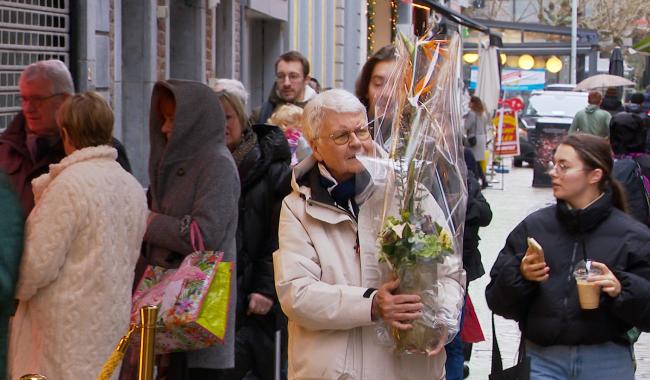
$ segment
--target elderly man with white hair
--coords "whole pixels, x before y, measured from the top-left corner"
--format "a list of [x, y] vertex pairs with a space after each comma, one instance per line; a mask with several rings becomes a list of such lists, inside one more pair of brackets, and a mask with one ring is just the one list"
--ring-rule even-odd
[[[279, 224], [279, 248], [274, 254], [275, 283], [279, 301], [289, 321], [288, 379], [440, 379], [444, 377], [445, 354], [441, 343], [428, 355], [398, 355], [380, 344], [376, 336], [376, 323], [382, 320], [386, 325], [401, 329], [411, 328], [410, 322], [421, 317], [423, 305], [418, 294], [393, 294], [399, 285], [398, 281], [385, 281], [378, 260], [376, 211], [370, 204], [383, 195], [381, 185], [373, 180], [358, 157], [383, 155], [373, 141], [367, 125], [366, 109], [355, 96], [343, 90], [335, 89], [316, 95], [305, 107], [303, 117], [303, 132], [314, 153], [295, 167], [292, 183], [293, 191], [283, 201]], [[451, 292], [444, 297], [455, 303], [463, 298], [462, 285], [452, 278]], [[432, 209], [432, 215], [439, 215], [441, 211]]]
[[[31, 64], [24, 69], [19, 80], [19, 89], [21, 101], [21, 110], [0, 136], [0, 168], [8, 175], [27, 215], [34, 206], [34, 201], [31, 180], [47, 172], [50, 164], [58, 163], [65, 155], [55, 116], [57, 111], [66, 99], [75, 93], [71, 75], [65, 64], [59, 60], [45, 60]], [[119, 141], [113, 138], [112, 143], [118, 152], [117, 160], [124, 169], [130, 172], [130, 166], [124, 148]]]

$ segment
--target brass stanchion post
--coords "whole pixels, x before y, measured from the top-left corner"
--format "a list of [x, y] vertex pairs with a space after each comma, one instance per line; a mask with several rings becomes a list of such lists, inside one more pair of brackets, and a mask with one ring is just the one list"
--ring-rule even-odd
[[154, 364], [154, 347], [156, 323], [158, 310], [158, 307], [149, 305], [141, 308], [140, 310], [142, 327], [141, 328], [140, 350], [139, 359], [139, 369], [138, 380], [153, 380]]

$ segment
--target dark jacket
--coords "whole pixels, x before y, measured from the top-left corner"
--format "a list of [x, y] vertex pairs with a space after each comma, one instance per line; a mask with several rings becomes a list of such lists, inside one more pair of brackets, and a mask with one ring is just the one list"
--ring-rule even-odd
[[650, 156], [645, 154], [637, 156], [618, 156], [613, 165], [612, 176], [621, 183], [625, 191], [626, 198], [629, 214], [637, 220], [647, 225], [650, 225], [648, 198], [642, 175], [647, 177], [650, 173]]
[[645, 114], [649, 114], [647, 113], [650, 112], [650, 92], [646, 92], [644, 95], [645, 99], [641, 106], [641, 112]]
[[[182, 80], [167, 80], [156, 83], [153, 89], [150, 116], [150, 156], [149, 165], [151, 208], [152, 213], [145, 235], [145, 254], [147, 263], [170, 268], [177, 268], [185, 256], [193, 251], [190, 239], [190, 224], [193, 220], [198, 224], [207, 249], [224, 252], [223, 261], [235, 262], [236, 252], [237, 205], [240, 191], [239, 180], [232, 156], [225, 145], [225, 120], [215, 92], [202, 83]], [[234, 335], [236, 288], [235, 275], [231, 287], [231, 301], [224, 344], [188, 353], [187, 365], [192, 368], [228, 368], [234, 365]], [[159, 109], [159, 99], [165, 88], [173, 93], [176, 103], [176, 111], [170, 139], [168, 143], [161, 130], [163, 119]]]
[[[276, 109], [285, 104], [293, 104], [303, 108], [312, 97], [303, 102], [292, 102], [290, 103], [282, 99], [277, 93], [276, 89], [276, 85], [274, 82], [267, 100], [259, 107], [255, 108], [252, 112], [249, 118], [249, 124], [251, 125], [267, 123], [269, 117], [274, 113]], [[305, 86], [305, 91], [309, 91], [308, 86]]]
[[[650, 331], [650, 232], [647, 227], [612, 206], [611, 191], [607, 191], [603, 196], [584, 210], [570, 210], [563, 201], [558, 200], [557, 204], [537, 211], [527, 217], [511, 232], [490, 273], [491, 281], [486, 289], [487, 303], [494, 313], [516, 320], [525, 337], [535, 343], [542, 346], [599, 344], [611, 341], [625, 343], [624, 335], [633, 325], [643, 331]], [[572, 275], [575, 264], [585, 257], [606, 264], [620, 281], [623, 290], [615, 299], [601, 292], [600, 307], [594, 310], [582, 310], [579, 305], [575, 281]], [[520, 264], [527, 247], [527, 237], [534, 237], [544, 249], [546, 262], [550, 269], [550, 278], [542, 283], [526, 281], [521, 275]]]
[[485, 227], [489, 225], [492, 219], [492, 212], [489, 204], [481, 193], [481, 186], [475, 177], [470, 173], [468, 173], [467, 186], [468, 184], [468, 192], [466, 216], [464, 227], [463, 242], [463, 266], [467, 274], [467, 281], [469, 282], [481, 277], [485, 272], [481, 259], [481, 254], [478, 248], [480, 239], [479, 234], [479, 227]]
[[[33, 209], [34, 203], [31, 180], [47, 172], [50, 164], [58, 163], [65, 155], [61, 139], [56, 137], [51, 142], [44, 139], [38, 139], [37, 144], [38, 148], [37, 161], [33, 161], [26, 143], [27, 136], [26, 127], [26, 121], [24, 116], [21, 112], [16, 115], [11, 123], [0, 136], [0, 168], [8, 175], [19, 198], [26, 216]], [[130, 173], [131, 169], [124, 147], [117, 139], [113, 139], [113, 146], [119, 151], [117, 160], [124, 169]]]
[[600, 103], [600, 108], [607, 111], [613, 115], [624, 110], [622, 103], [619, 98], [615, 96], [605, 95], [602, 100], [601, 105]]
[[14, 311], [15, 289], [18, 275], [19, 265], [22, 256], [23, 242], [24, 215], [19, 201], [7, 176], [0, 172], [0, 290], [0, 374], [7, 374], [7, 368], [6, 363], [9, 320]]
[[239, 217], [237, 233], [237, 256], [238, 260], [237, 271], [238, 289], [237, 322], [238, 326], [248, 323], [262, 322], [272, 334], [274, 325], [273, 312], [263, 316], [254, 315], [246, 316], [250, 293], [259, 293], [275, 300], [272, 254], [278, 247], [278, 222], [282, 199], [291, 191], [291, 170], [289, 166], [291, 155], [287, 141], [281, 129], [268, 125], [254, 125], [252, 128], [257, 137], [258, 142], [254, 147], [243, 159], [238, 167], [241, 184], [241, 194], [239, 202]]
[[640, 106], [636, 104], [627, 104], [624, 112], [618, 113], [611, 118], [609, 126], [610, 132], [610, 140], [613, 152], [616, 154], [637, 153], [642, 153], [646, 150], [647, 140], [647, 131], [650, 126], [650, 119], [640, 113]]

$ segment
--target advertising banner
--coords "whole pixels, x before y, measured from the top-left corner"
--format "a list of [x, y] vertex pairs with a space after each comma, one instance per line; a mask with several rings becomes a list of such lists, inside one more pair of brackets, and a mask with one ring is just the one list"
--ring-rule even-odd
[[535, 141], [536, 155], [533, 168], [533, 187], [551, 187], [551, 178], [547, 173], [549, 165], [552, 160], [556, 148], [564, 136], [568, 134], [569, 125], [554, 123], [552, 120], [544, 121], [544, 119], [539, 119], [536, 124], [535, 134], [536, 136]]
[[[511, 68], [502, 68], [501, 85], [501, 89], [504, 91], [522, 91], [543, 90], [546, 79], [545, 76], [546, 74], [545, 69], [535, 69], [527, 70]], [[478, 67], [474, 66], [471, 69], [470, 89], [476, 89], [478, 76]]]

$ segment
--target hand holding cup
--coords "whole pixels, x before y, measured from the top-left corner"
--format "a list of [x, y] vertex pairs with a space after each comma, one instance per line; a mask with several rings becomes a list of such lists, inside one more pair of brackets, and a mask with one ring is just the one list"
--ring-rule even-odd
[[605, 264], [593, 261], [591, 263], [592, 268], [599, 270], [602, 274], [590, 276], [589, 281], [594, 283], [602, 287], [602, 291], [606, 293], [613, 298], [618, 296], [621, 292], [621, 286], [620, 282], [609, 268]]

